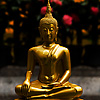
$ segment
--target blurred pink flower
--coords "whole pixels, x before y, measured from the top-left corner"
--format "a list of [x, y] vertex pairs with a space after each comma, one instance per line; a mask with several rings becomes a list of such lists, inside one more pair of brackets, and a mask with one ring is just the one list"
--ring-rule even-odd
[[96, 7], [91, 7], [91, 10], [94, 15], [97, 15], [99, 13], [99, 9]]
[[74, 14], [71, 14], [72, 17], [74, 22], [79, 22], [80, 20], [78, 16], [79, 15], [77, 15], [73, 13]]
[[57, 1], [56, 4], [62, 6], [62, 1]]
[[[47, 14], [46, 13], [47, 6], [43, 6], [41, 9], [41, 14], [43, 15]], [[53, 13], [53, 9], [51, 7], [51, 9]]]
[[41, 13], [43, 16], [46, 12], [47, 6], [45, 6], [41, 8]]
[[58, 5], [62, 6], [62, 1], [58, 0], [50, 0], [51, 3], [54, 2]]
[[68, 15], [64, 15], [63, 18], [63, 22], [64, 24], [69, 26], [72, 25], [72, 20], [73, 18], [72, 17]]
[[54, 0], [50, 0], [51, 4]]

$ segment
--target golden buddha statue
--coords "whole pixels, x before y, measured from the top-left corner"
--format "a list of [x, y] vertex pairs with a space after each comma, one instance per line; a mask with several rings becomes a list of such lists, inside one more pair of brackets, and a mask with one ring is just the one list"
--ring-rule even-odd
[[[62, 99], [67, 98], [67, 100], [82, 100], [80, 99], [76, 99], [81, 96], [82, 92], [82, 88], [79, 86], [75, 84], [69, 83], [68, 80], [71, 74], [71, 67], [70, 58], [70, 54], [68, 49], [64, 47], [59, 45], [60, 44], [55, 44], [56, 39], [57, 41], [58, 25], [57, 20], [52, 16], [50, 2], [49, 4], [49, 0], [48, 0], [47, 9], [45, 17], [40, 20], [39, 30], [40, 32], [41, 38], [43, 39], [43, 43], [42, 45], [30, 48], [28, 52], [28, 60], [26, 77], [25, 82], [24, 80], [23, 84], [17, 85], [15, 88], [15, 92], [24, 99], [27, 98], [25, 99], [39, 98], [37, 99], [44, 98], [51, 98]], [[35, 64], [36, 61], [38, 61], [40, 68], [40, 72], [37, 80], [30, 82], [30, 81]], [[19, 100], [21, 99], [17, 99], [15, 100]]]

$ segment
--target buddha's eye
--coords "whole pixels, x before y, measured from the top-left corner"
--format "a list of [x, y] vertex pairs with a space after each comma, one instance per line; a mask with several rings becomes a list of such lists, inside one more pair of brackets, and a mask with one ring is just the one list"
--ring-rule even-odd
[[53, 31], [54, 29], [55, 28], [50, 28], [50, 31]]
[[44, 27], [44, 31], [47, 31], [46, 27], [45, 29]]

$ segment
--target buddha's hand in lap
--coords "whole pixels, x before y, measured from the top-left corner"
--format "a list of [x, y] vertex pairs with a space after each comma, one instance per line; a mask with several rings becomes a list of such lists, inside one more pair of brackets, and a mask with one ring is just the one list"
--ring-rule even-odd
[[27, 96], [27, 93], [30, 87], [30, 81], [29, 80], [25, 80], [22, 85], [22, 92], [24, 96]]
[[48, 84], [48, 86], [52, 86], [56, 87], [61, 86], [61, 83], [59, 82], [53, 82], [55, 83]]
[[55, 83], [46, 84], [49, 86], [56, 87], [61, 86], [61, 83], [59, 82], [53, 82]]
[[43, 89], [53, 89], [51, 88], [61, 86], [60, 82], [56, 82], [48, 84], [46, 86], [42, 86]]

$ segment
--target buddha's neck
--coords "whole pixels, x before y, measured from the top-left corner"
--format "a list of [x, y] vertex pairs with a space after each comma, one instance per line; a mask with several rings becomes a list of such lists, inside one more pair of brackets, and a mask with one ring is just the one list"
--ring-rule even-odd
[[55, 42], [49, 43], [45, 42], [44, 41], [43, 46], [49, 48], [47, 47], [52, 47], [53, 44], [54, 46]]

